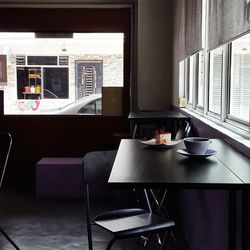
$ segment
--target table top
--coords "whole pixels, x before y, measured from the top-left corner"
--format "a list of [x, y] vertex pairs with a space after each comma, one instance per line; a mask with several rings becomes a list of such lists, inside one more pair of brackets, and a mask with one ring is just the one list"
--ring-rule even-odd
[[155, 119], [187, 119], [189, 118], [180, 112], [176, 111], [172, 111], [168, 110], [169, 111], [133, 111], [129, 113], [128, 119], [132, 120]]
[[110, 186], [125, 187], [142, 187], [151, 188], [160, 187], [165, 188], [169, 187], [178, 188], [191, 188], [214, 189], [233, 189], [250, 187], [250, 159], [244, 156], [234, 149], [228, 144], [222, 140], [217, 139], [213, 139], [210, 148], [217, 151], [216, 155], [201, 159], [191, 158], [181, 155], [176, 151], [185, 147], [183, 142], [169, 149], [159, 149], [151, 148], [134, 139], [123, 139], [120, 144], [118, 151], [108, 182]]
[[82, 166], [82, 158], [80, 157], [45, 157], [41, 159], [40, 158], [40, 162], [39, 160], [36, 165], [40, 165], [38, 166], [45, 165], [54, 165], [63, 166], [68, 165], [69, 167], [73, 165], [78, 165]]

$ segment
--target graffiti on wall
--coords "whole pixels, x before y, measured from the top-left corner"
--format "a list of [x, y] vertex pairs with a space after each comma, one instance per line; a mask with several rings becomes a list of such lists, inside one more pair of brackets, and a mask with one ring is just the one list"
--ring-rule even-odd
[[21, 101], [17, 101], [17, 105], [20, 111], [37, 111], [39, 107], [40, 103], [40, 101], [38, 100], [29, 100], [25, 101], [23, 100]]

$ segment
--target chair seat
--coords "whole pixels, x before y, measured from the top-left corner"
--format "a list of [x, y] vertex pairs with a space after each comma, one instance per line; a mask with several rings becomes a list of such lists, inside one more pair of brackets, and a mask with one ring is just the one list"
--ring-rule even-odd
[[131, 216], [142, 214], [147, 212], [147, 211], [141, 208], [127, 208], [125, 209], [119, 209], [106, 212], [99, 215], [95, 218], [95, 221], [106, 220], [112, 219], [115, 218], [119, 218]]
[[119, 239], [137, 236], [144, 234], [151, 234], [157, 231], [169, 229], [168, 228], [175, 225], [174, 221], [166, 218], [160, 217], [154, 214], [148, 212], [142, 209], [126, 209], [122, 210], [118, 210], [118, 215], [115, 219], [115, 215], [117, 215], [117, 210], [106, 213], [97, 217], [94, 223], [114, 234]]

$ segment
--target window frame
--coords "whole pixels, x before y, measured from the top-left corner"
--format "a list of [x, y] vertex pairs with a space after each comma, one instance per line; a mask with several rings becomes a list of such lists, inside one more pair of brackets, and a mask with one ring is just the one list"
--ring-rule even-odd
[[[184, 66], [185, 64], [184, 71], [185, 71], [184, 82], [185, 87], [184, 96], [187, 100], [187, 106], [191, 108], [191, 109], [195, 109], [197, 105], [197, 97], [198, 99], [197, 93], [198, 75], [198, 68], [197, 63], [198, 59], [198, 55], [197, 53], [184, 60]], [[190, 101], [189, 95], [190, 85], [192, 79], [192, 95], [192, 97]], [[192, 78], [191, 80], [190, 77], [191, 77], [190, 70], [192, 70]]]
[[222, 47], [222, 57], [221, 74], [221, 87], [220, 104], [220, 113], [217, 113], [209, 109], [209, 104], [210, 98], [209, 100], [210, 94], [210, 85], [212, 78], [211, 80], [212, 68], [212, 64], [213, 62], [211, 56], [212, 58], [212, 55], [213, 51], [209, 52], [208, 61], [209, 66], [207, 86], [207, 106], [207, 115], [219, 120], [221, 120], [221, 116], [223, 112], [222, 103], [223, 105], [223, 82], [224, 68], [223, 70], [224, 64], [224, 52]]
[[[228, 53], [229, 57], [228, 62], [228, 77], [230, 80], [229, 82], [228, 80], [227, 93], [228, 97], [227, 98], [227, 104], [228, 102], [226, 113], [226, 122], [244, 129], [245, 131], [246, 129], [246, 128], [250, 123], [250, 114], [249, 116], [249, 120], [248, 122], [235, 116], [230, 114], [230, 96], [231, 92], [232, 76], [232, 69], [233, 65], [232, 64], [233, 52], [233, 48], [232, 41], [229, 45], [228, 43]], [[250, 113], [250, 110], [249, 111]]]
[[[204, 57], [204, 65], [202, 66], [199, 56], [195, 63], [196, 63], [197, 71], [198, 72], [197, 81], [195, 84], [196, 91], [193, 97], [192, 106], [189, 102], [186, 107], [186, 108], [195, 113], [205, 118], [214, 122], [220, 126], [228, 129], [250, 140], [250, 114], [249, 117], [249, 121], [242, 120], [230, 114], [230, 91], [232, 74], [231, 70], [232, 66], [232, 41], [228, 42], [227, 44], [221, 45], [222, 49], [222, 57], [221, 90], [221, 101], [220, 106], [221, 112], [219, 114], [209, 111], [209, 84], [211, 76], [211, 54], [215, 50], [208, 51], [208, 18], [208, 0], [204, 0], [204, 8], [207, 8], [204, 12], [205, 17], [201, 20], [206, 23], [203, 27], [203, 34], [205, 34], [204, 39], [205, 41], [203, 50], [197, 53], [203, 53]], [[198, 95], [199, 83], [202, 79], [204, 85], [203, 107], [200, 105], [198, 105]], [[188, 89], [189, 81], [189, 72], [184, 72], [182, 78], [185, 81], [180, 81], [179, 85], [180, 84], [184, 84], [186, 89]], [[199, 76], [201, 67], [204, 67], [204, 75], [203, 79]], [[183, 97], [188, 100], [187, 92], [185, 92]], [[188, 57], [181, 62], [187, 63], [189, 59]], [[190, 70], [190, 67], [185, 67], [185, 70]]]
[[[230, 94], [231, 74], [232, 60], [231, 62], [232, 52], [232, 42], [222, 46], [222, 70], [221, 103], [221, 114], [217, 114], [213, 112], [208, 110], [209, 94], [209, 83], [211, 75], [211, 52], [207, 52], [207, 53], [204, 59], [204, 90], [204, 97], [203, 101], [204, 107], [202, 108], [197, 105], [198, 99], [199, 69], [201, 66], [198, 53], [195, 54], [196, 60], [194, 60], [194, 67], [197, 71], [194, 78], [196, 79], [194, 82], [192, 103], [188, 102], [187, 108], [192, 111], [200, 114], [207, 118], [216, 122], [221, 122], [221, 125], [226, 127], [231, 130], [235, 131], [239, 130], [245, 132], [250, 133], [250, 118], [248, 122], [240, 119], [229, 114], [230, 104]], [[185, 87], [184, 96], [188, 101], [188, 96], [187, 96], [190, 80], [190, 67], [189, 63], [191, 58], [188, 58], [183, 61], [184, 65], [184, 72], [183, 83]]]
[[[199, 51], [197, 57], [197, 62], [196, 64], [198, 77], [197, 75], [197, 81], [195, 93], [196, 102], [195, 109], [196, 110], [202, 113], [204, 112], [205, 104], [205, 100], [204, 102], [205, 96], [205, 92], [206, 94], [205, 87], [205, 64], [205, 58], [204, 51]], [[202, 92], [203, 96], [202, 105], [199, 105], [199, 82], [202, 82], [203, 88]], [[203, 60], [201, 60], [201, 58], [203, 55]], [[202, 71], [204, 72], [201, 72]]]

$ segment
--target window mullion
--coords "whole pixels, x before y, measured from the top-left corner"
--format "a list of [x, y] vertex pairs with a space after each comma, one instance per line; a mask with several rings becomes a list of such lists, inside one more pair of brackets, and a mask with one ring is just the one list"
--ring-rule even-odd
[[222, 73], [222, 83], [221, 102], [221, 114], [220, 119], [223, 123], [226, 120], [227, 116], [227, 108], [229, 104], [228, 99], [228, 80], [230, 79], [228, 75], [230, 73], [228, 65], [229, 65], [229, 47], [228, 45], [224, 45], [223, 48], [223, 54]]
[[192, 98], [192, 108], [195, 109], [197, 105], [197, 94], [198, 86], [197, 88], [198, 80], [198, 68], [197, 70], [198, 62], [198, 53], [194, 56], [193, 61], [193, 81]]
[[209, 53], [207, 52], [208, 44], [208, 34], [209, 18], [209, 14], [208, 16], [209, 10], [209, 1], [207, 0], [203, 0], [204, 2], [205, 9], [204, 14], [205, 32], [204, 30], [205, 35], [204, 40], [205, 45], [204, 56], [204, 113], [202, 114], [207, 115], [208, 109], [209, 88], [209, 70], [210, 66]]
[[203, 89], [204, 93], [203, 92], [204, 96], [204, 110], [203, 114], [206, 115], [208, 111], [208, 99], [209, 85], [208, 87], [209, 83], [209, 66], [210, 68], [209, 61], [209, 55], [206, 51], [204, 54], [204, 91]]
[[[249, 130], [248, 130], [250, 134], [250, 118], [249, 120]], [[250, 116], [250, 107], [249, 108], [249, 118]], [[250, 104], [248, 105], [250, 106]]]
[[187, 100], [188, 102], [188, 93], [189, 77], [189, 73], [188, 69], [189, 67], [189, 63], [188, 59], [185, 59], [184, 67], [184, 71], [185, 77], [184, 75], [185, 83], [184, 89], [185, 97]]

